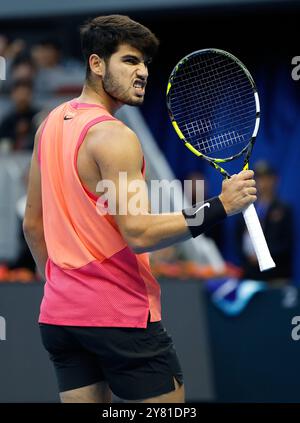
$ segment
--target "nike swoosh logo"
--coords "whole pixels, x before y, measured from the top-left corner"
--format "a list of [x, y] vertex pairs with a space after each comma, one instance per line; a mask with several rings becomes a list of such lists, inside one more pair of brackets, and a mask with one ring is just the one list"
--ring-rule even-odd
[[210, 208], [210, 203], [205, 203], [199, 207], [193, 214], [194, 215], [200, 210], [206, 207]]
[[70, 116], [66, 115], [65, 117], [64, 115], [64, 120], [68, 120], [73, 119], [73, 116]]

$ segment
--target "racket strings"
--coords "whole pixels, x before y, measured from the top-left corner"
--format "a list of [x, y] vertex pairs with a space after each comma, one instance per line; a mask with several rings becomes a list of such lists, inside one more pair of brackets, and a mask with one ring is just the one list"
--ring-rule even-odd
[[[239, 104], [245, 104], [245, 95], [249, 95], [249, 104], [253, 104], [253, 93], [249, 93], [249, 88], [247, 87], [242, 92], [241, 88], [241, 84], [230, 85], [231, 87], [231, 91], [224, 87], [224, 84], [219, 88], [214, 77], [210, 82], [211, 86], [209, 92], [205, 86], [200, 86], [199, 82], [203, 82], [199, 78], [195, 78], [196, 83], [189, 90], [188, 87], [178, 96], [178, 106], [180, 109], [180, 103], [183, 104], [186, 112], [193, 112], [195, 104], [194, 100], [197, 95], [198, 99], [198, 104], [201, 100], [201, 108], [213, 106], [217, 98], [224, 115], [229, 106], [227, 106], [231, 97], [234, 101], [236, 105], [235, 107], [230, 104], [230, 110], [234, 111], [240, 108]], [[174, 111], [176, 111], [176, 103], [174, 106]]]
[[186, 139], [198, 150], [206, 155], [232, 147], [249, 142], [254, 128], [256, 113], [256, 106], [252, 86], [244, 70], [234, 61], [226, 56], [210, 52], [209, 54], [199, 54], [184, 62], [178, 68], [171, 86], [170, 104], [173, 116]]
[[[198, 92], [202, 87], [202, 100], [203, 104], [212, 102], [212, 95], [218, 95], [219, 99], [226, 99], [228, 94], [227, 86], [225, 91], [224, 81], [220, 77], [217, 79], [215, 74], [212, 74], [210, 71], [208, 77], [200, 78], [201, 74], [204, 75], [203, 70], [199, 75], [199, 63], [195, 64], [189, 64], [189, 69], [185, 69], [183, 74], [180, 79], [181, 80], [177, 79], [178, 83], [184, 84], [184, 91], [181, 86], [177, 93], [178, 99], [180, 101], [186, 97], [186, 94], [191, 94], [192, 96], [196, 89]], [[236, 99], [242, 99], [243, 92], [242, 91], [242, 87], [239, 81], [235, 80], [232, 86], [232, 94], [236, 94]], [[243, 75], [243, 71], [239, 68], [237, 72]], [[209, 86], [210, 90], [205, 89], [206, 86]], [[248, 92], [248, 87], [246, 87], [246, 92]], [[218, 75], [224, 77], [224, 73], [223, 75]], [[230, 71], [230, 68], [227, 69]]]

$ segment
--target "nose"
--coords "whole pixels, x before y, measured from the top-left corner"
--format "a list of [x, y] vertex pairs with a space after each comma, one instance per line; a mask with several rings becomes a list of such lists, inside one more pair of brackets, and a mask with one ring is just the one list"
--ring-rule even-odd
[[137, 70], [137, 74], [140, 78], [145, 79], [147, 79], [148, 75], [148, 69], [144, 62], [142, 62], [138, 65]]

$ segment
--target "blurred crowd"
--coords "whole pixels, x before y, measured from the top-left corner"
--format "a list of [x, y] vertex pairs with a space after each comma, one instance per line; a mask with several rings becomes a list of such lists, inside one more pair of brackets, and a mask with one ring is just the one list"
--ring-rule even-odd
[[9, 40], [5, 35], [0, 35], [0, 55], [6, 59], [6, 80], [1, 81], [0, 90], [1, 97], [0, 104], [0, 151], [32, 150], [33, 135], [37, 127], [50, 109], [71, 96], [77, 96], [80, 92], [85, 74], [83, 63], [75, 59], [67, 57], [63, 52], [59, 41], [55, 39], [42, 39], [31, 45], [22, 39]]
[[[85, 75], [85, 69], [83, 63], [76, 59], [70, 57], [64, 52], [58, 39], [40, 39], [30, 44], [24, 39], [12, 39], [0, 33], [0, 56], [5, 58], [6, 70], [5, 80], [0, 81], [0, 155], [4, 156], [8, 153], [26, 152], [30, 154], [33, 147], [34, 135], [38, 127], [52, 108], [61, 103], [80, 94]], [[0, 257], [0, 280], [7, 281], [28, 281], [38, 278], [35, 271], [35, 265], [23, 236], [22, 221], [25, 205], [25, 197], [28, 175], [27, 168], [18, 182], [23, 185], [23, 195], [16, 200], [16, 219], [18, 242], [19, 246], [17, 256], [12, 260]], [[14, 189], [19, 192], [15, 187], [5, 187], [5, 181], [1, 181], [4, 189]], [[1, 212], [5, 214], [5, 205], [2, 197]], [[14, 197], [5, 192], [5, 198], [9, 198]], [[0, 220], [6, 219], [4, 214]], [[11, 167], [10, 174], [14, 171]], [[17, 181], [17, 177], [12, 176]], [[2, 239], [2, 244], [6, 241]]]

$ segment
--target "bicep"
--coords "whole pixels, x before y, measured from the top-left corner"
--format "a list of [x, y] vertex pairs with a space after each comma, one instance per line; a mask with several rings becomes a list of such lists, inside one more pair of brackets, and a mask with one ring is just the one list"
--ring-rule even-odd
[[99, 168], [102, 177], [101, 186], [102, 190], [106, 189], [106, 197], [108, 201], [109, 212], [113, 214], [120, 229], [124, 233], [128, 227], [134, 226], [134, 220], [138, 215], [147, 214], [149, 209], [149, 204], [147, 187], [142, 172], [143, 155], [140, 143], [135, 134], [127, 128], [111, 123], [107, 125], [107, 132], [102, 131], [101, 139], [94, 141], [93, 155]]

